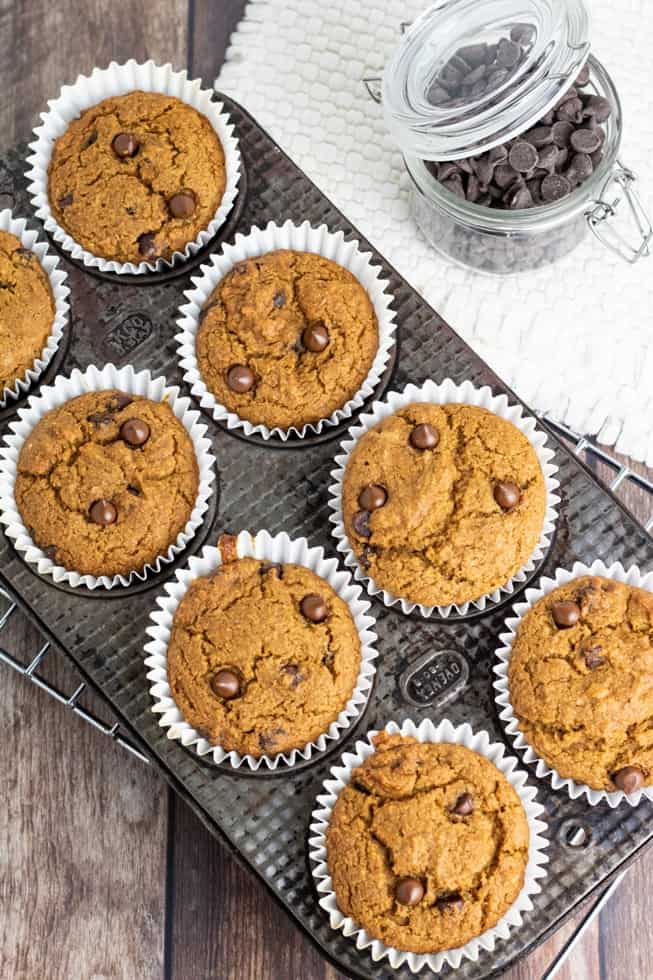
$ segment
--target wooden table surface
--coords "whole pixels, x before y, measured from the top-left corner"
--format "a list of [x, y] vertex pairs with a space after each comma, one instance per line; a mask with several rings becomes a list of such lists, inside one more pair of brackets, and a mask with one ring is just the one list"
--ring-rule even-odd
[[[4, 980], [336, 980], [342, 976], [323, 959], [256, 882], [236, 864], [154, 772], [5, 667], [1, 674], [0, 711], [3, 750], [0, 772], [0, 793], [7, 815], [0, 826], [0, 977]], [[0, 0], [0, 152], [28, 137], [47, 101], [80, 72], [130, 57], [168, 61], [210, 84], [218, 72], [229, 35], [241, 13], [245, 0], [113, 0], [23, 0]], [[643, 980], [653, 975], [652, 893], [653, 851], [630, 870], [624, 883], [558, 975], [560, 980]], [[572, 922], [506, 975], [509, 980], [537, 980], [574, 927]], [[14, 617], [2, 638], [4, 647], [24, 658], [37, 649], [39, 637], [22, 617]], [[57, 661], [49, 667], [52, 678], [71, 691], [76, 682], [71, 668]], [[630, 507], [644, 520], [649, 514], [638, 493], [628, 491]]]

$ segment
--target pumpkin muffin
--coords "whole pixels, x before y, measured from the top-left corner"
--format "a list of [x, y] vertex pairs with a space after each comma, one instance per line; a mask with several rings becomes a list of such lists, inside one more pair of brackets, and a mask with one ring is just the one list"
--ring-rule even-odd
[[199, 485], [198, 466], [191, 438], [168, 404], [114, 390], [87, 392], [48, 412], [36, 425], [24, 443], [18, 459], [15, 492], [16, 506], [35, 543], [57, 564], [76, 572], [98, 576], [128, 575], [165, 554], [188, 522], [195, 504]]
[[54, 218], [77, 243], [96, 256], [124, 263], [154, 262], [160, 258], [169, 259], [175, 251], [183, 251], [212, 220], [222, 200], [226, 184], [224, 150], [209, 120], [193, 107], [173, 97], [159, 93], [137, 91], [106, 99], [81, 113], [55, 143], [48, 171], [48, 195]]
[[508, 673], [510, 697], [521, 732], [540, 757], [557, 773], [597, 790], [633, 792], [653, 783], [653, 593], [598, 576], [582, 576], [552, 591], [529, 610], [520, 624], [513, 644]]
[[374, 740], [376, 750], [353, 774], [335, 804], [326, 835], [327, 862], [339, 910], [366, 930], [370, 936], [404, 952], [431, 953], [457, 948], [496, 925], [517, 898], [524, 883], [529, 849], [529, 829], [525, 811], [515, 790], [499, 770], [484, 757], [458, 744], [421, 743], [411, 737], [381, 732]]
[[359, 391], [372, 366], [379, 344], [378, 324], [373, 305], [365, 289], [348, 270], [317, 254], [286, 250], [278, 250], [237, 264], [216, 287], [203, 311], [195, 345], [201, 375], [209, 390], [221, 405], [249, 422], [272, 428], [300, 427], [329, 417]]
[[186, 720], [213, 745], [256, 757], [300, 749], [327, 731], [349, 701], [357, 682], [361, 660], [361, 645], [357, 629], [348, 606], [321, 577], [301, 565], [272, 563], [244, 557], [222, 565], [211, 575], [194, 580], [175, 612], [168, 651], [168, 676], [173, 698]]
[[13, 389], [17, 381], [24, 378], [27, 371], [42, 353], [54, 325], [55, 313], [55, 304], [48, 277], [35, 253], [23, 247], [19, 239], [8, 232], [0, 231], [0, 399], [5, 389]]
[[546, 486], [536, 452], [524, 434], [510, 422], [482, 408], [464, 404], [435, 405], [419, 401], [386, 418], [362, 436], [350, 454], [343, 483], [343, 512], [346, 534], [363, 570], [382, 588], [401, 598], [427, 606], [441, 606], [475, 600], [505, 584], [529, 560], [541, 535], [546, 509]]

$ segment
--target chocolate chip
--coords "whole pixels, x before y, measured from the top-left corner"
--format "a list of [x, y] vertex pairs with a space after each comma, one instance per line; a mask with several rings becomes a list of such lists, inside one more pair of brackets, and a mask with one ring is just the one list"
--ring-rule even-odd
[[358, 502], [361, 508], [366, 511], [372, 511], [384, 506], [387, 500], [387, 492], [383, 486], [376, 484], [369, 484], [361, 490], [358, 498]]
[[241, 694], [241, 683], [239, 675], [233, 670], [224, 668], [218, 671], [211, 679], [211, 687], [214, 693], [223, 700], [230, 700], [235, 698]]
[[261, 575], [265, 575], [272, 572], [276, 578], [281, 579], [283, 578], [283, 565], [279, 563], [265, 563], [259, 567], [259, 572]]
[[286, 300], [285, 294], [282, 290], [275, 293], [273, 299], [273, 303], [274, 307], [278, 308], [282, 308], [285, 304]]
[[468, 791], [459, 796], [455, 803], [451, 808], [451, 812], [460, 816], [468, 816], [473, 812], [474, 806], [473, 796]]
[[584, 656], [585, 664], [589, 670], [594, 670], [601, 666], [605, 663], [605, 658], [600, 655], [604, 648], [600, 645], [594, 645], [585, 650]]
[[137, 139], [132, 133], [122, 132], [115, 136], [112, 142], [112, 148], [115, 154], [120, 158], [134, 157], [138, 151], [139, 147], [139, 143]]
[[437, 175], [439, 180], [442, 182], [446, 182], [451, 177], [459, 173], [459, 167], [456, 161], [444, 161], [438, 165]]
[[466, 76], [463, 80], [463, 86], [470, 87], [474, 85], [486, 76], [487, 71], [487, 67], [484, 63], [479, 65], [466, 75]]
[[124, 442], [133, 447], [139, 447], [145, 444], [150, 436], [150, 427], [144, 420], [137, 418], [133, 418], [124, 422], [120, 429], [120, 437]]
[[193, 214], [196, 207], [196, 197], [192, 191], [185, 190], [175, 193], [168, 201], [168, 208], [172, 217], [182, 219], [189, 219]]
[[527, 186], [523, 184], [519, 184], [509, 189], [503, 197], [503, 201], [506, 207], [511, 210], [518, 210], [532, 207], [533, 201], [531, 194]]
[[308, 594], [300, 601], [300, 611], [304, 618], [314, 623], [319, 624], [326, 620], [329, 614], [328, 606], [326, 602], [320, 595], [314, 594]]
[[593, 172], [593, 166], [590, 156], [584, 153], [576, 153], [571, 160], [567, 171], [565, 175], [571, 183], [580, 183], [587, 179]]
[[538, 156], [538, 169], [543, 169], [549, 174], [554, 173], [558, 161], [559, 153], [557, 146], [550, 144], [540, 150]]
[[58, 203], [59, 209], [64, 209], [72, 204], [74, 199], [72, 193], [64, 196], [59, 199]]
[[283, 664], [280, 671], [290, 678], [290, 686], [294, 689], [298, 687], [303, 681], [305, 679], [299, 668], [296, 664]]
[[551, 126], [537, 126], [529, 131], [524, 135], [523, 139], [539, 149], [553, 142], [553, 130]]
[[423, 423], [415, 426], [410, 435], [410, 443], [413, 448], [423, 451], [426, 450], [432, 450], [437, 447], [440, 438], [438, 429], [432, 425]]
[[556, 626], [561, 629], [573, 627], [580, 620], [581, 612], [580, 608], [575, 602], [568, 600], [560, 600], [554, 602], [551, 607], [551, 613]]
[[471, 173], [468, 178], [467, 183], [466, 196], [468, 201], [472, 203], [476, 203], [482, 195], [480, 182], [477, 176]]
[[324, 350], [328, 345], [330, 340], [328, 328], [323, 323], [316, 323], [305, 328], [302, 334], [302, 344], [309, 352], [318, 353]]
[[530, 24], [516, 24], [511, 28], [510, 35], [511, 40], [523, 46], [531, 43], [534, 39], [537, 30]]
[[373, 553], [373, 549], [369, 545], [365, 544], [358, 558], [360, 566], [365, 570], [369, 569], [370, 566], [369, 555]]
[[515, 181], [519, 179], [519, 173], [513, 167], [508, 164], [500, 164], [495, 168], [494, 175], [494, 180], [500, 189], [506, 189], [512, 186]]
[[226, 376], [226, 381], [229, 388], [236, 393], [245, 393], [249, 391], [254, 387], [255, 381], [255, 376], [253, 371], [245, 365], [236, 364], [231, 366], [228, 370]]
[[644, 774], [640, 768], [632, 766], [626, 766], [615, 772], [611, 777], [614, 784], [626, 794], [630, 794], [642, 788], [644, 784]]
[[424, 896], [425, 892], [424, 886], [418, 878], [406, 877], [401, 879], [396, 883], [395, 890], [395, 897], [398, 903], [407, 906], [414, 906], [418, 904]]
[[265, 751], [274, 748], [278, 740], [279, 736], [283, 736], [287, 734], [286, 730], [282, 728], [276, 728], [259, 736], [259, 746]]
[[130, 395], [120, 392], [111, 397], [107, 405], [107, 411], [115, 413], [133, 403], [133, 399]]
[[569, 145], [571, 137], [575, 130], [573, 124], [567, 121], [556, 121], [552, 128], [552, 134], [554, 143], [559, 147], [563, 148]]
[[117, 519], [117, 512], [116, 508], [111, 501], [104, 499], [99, 499], [92, 504], [89, 509], [89, 515], [92, 522], [101, 525], [105, 526], [113, 524]]
[[571, 192], [571, 185], [569, 181], [564, 175], [557, 174], [548, 175], [543, 179], [541, 191], [543, 200], [547, 203], [551, 203], [564, 197]]
[[612, 111], [611, 105], [607, 98], [597, 95], [589, 95], [585, 100], [584, 107], [581, 102], [582, 113], [585, 118], [593, 118], [598, 123], [602, 123], [607, 121], [611, 115]]
[[488, 153], [473, 159], [472, 164], [476, 172], [477, 177], [482, 185], [488, 185], [492, 179], [496, 165]]
[[465, 199], [465, 192], [461, 175], [457, 173], [446, 180], [441, 182], [443, 187], [444, 187], [451, 193], [462, 199]]
[[504, 511], [508, 512], [512, 510], [519, 504], [521, 497], [521, 493], [520, 489], [515, 483], [508, 481], [502, 481], [495, 484], [493, 491], [493, 495], [496, 502]]
[[459, 892], [449, 892], [441, 895], [437, 898], [436, 903], [437, 907], [442, 911], [461, 911], [464, 907], [464, 901]]
[[589, 84], [590, 78], [590, 68], [588, 64], [585, 64], [576, 78], [574, 83], [575, 87], [579, 87], [582, 88]]
[[509, 69], [515, 66], [522, 57], [522, 53], [520, 45], [514, 41], [502, 37], [498, 44], [496, 59], [499, 65], [503, 68]]
[[523, 173], [529, 172], [537, 165], [538, 155], [536, 149], [532, 144], [523, 140], [517, 140], [513, 145], [510, 150], [508, 159], [511, 166], [517, 171]]
[[140, 235], [137, 240], [139, 253], [142, 256], [147, 259], [153, 259], [157, 257], [158, 253], [158, 248], [155, 241], [155, 232], [147, 232]]
[[577, 153], [590, 154], [594, 152], [600, 148], [602, 144], [601, 138], [599, 135], [599, 130], [590, 128], [581, 128], [574, 131], [569, 139], [572, 147]]
[[583, 116], [583, 105], [580, 99], [576, 98], [571, 98], [563, 103], [556, 111], [556, 116], [559, 121], [580, 122]]
[[113, 415], [103, 411], [91, 413], [86, 419], [96, 428], [98, 428], [110, 424], [114, 421]]
[[372, 534], [369, 524], [370, 513], [366, 510], [359, 510], [353, 515], [352, 522], [352, 526], [355, 533], [359, 536], [365, 538], [369, 538]]
[[54, 561], [56, 557], [57, 549], [57, 545], [49, 545], [42, 549], [44, 553], [50, 560]]

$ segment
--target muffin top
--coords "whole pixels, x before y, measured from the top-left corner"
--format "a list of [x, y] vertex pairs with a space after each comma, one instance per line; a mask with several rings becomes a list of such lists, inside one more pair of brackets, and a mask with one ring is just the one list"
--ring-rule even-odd
[[457, 604], [476, 599], [505, 584], [529, 559], [539, 539], [544, 522], [546, 499], [544, 478], [535, 451], [526, 437], [511, 423], [483, 409], [468, 405], [415, 403], [386, 418], [362, 436], [350, 455], [343, 483], [343, 510], [346, 533], [361, 565], [378, 586], [402, 598], [427, 606]]
[[517, 793], [499, 770], [485, 758], [461, 745], [417, 742], [414, 738], [382, 732], [374, 739], [376, 750], [351, 776], [349, 784], [340, 792], [327, 830], [327, 861], [339, 909], [375, 938], [399, 950], [426, 954], [457, 948], [495, 925], [517, 898], [524, 882], [530, 835], [526, 815]]
[[597, 576], [582, 576], [552, 591], [533, 606], [519, 625], [509, 664], [509, 695], [523, 735], [547, 764], [564, 778], [570, 778], [598, 790], [632, 792], [653, 782], [653, 593]]
[[9, 233], [0, 230], [0, 399], [5, 388], [13, 388], [16, 381], [23, 378], [27, 370], [42, 353], [53, 326], [55, 314], [55, 305], [48, 277], [35, 253], [22, 247], [20, 239]]
[[93, 391], [74, 398], [47, 413], [28, 436], [19, 455], [15, 494], [17, 508], [34, 541], [55, 563], [83, 574], [102, 575], [130, 574], [167, 552], [190, 518], [198, 492], [198, 467], [192, 440], [168, 404], [114, 390]]
[[357, 682], [361, 659], [359, 635], [348, 606], [323, 579], [305, 567], [292, 564], [279, 565], [244, 557], [222, 565], [211, 575], [194, 580], [175, 612], [168, 652], [168, 676], [173, 698], [186, 720], [213, 745], [257, 757], [300, 749], [326, 731], [345, 707]]
[[226, 185], [224, 153], [220, 141], [207, 118], [188, 104], [170, 96], [149, 92], [135, 91], [125, 95], [109, 98], [85, 110], [55, 143], [48, 171], [49, 202], [55, 219], [77, 243], [96, 256], [120, 262], [155, 262], [159, 257], [168, 258], [176, 251], [183, 251], [212, 220], [220, 204]]
[[204, 309], [196, 343], [200, 371], [206, 385], [220, 403], [250, 423], [285, 429], [327, 418], [356, 394], [370, 371], [378, 346], [378, 323], [370, 297], [355, 277], [346, 269], [316, 254], [281, 249], [237, 264], [219, 283]]

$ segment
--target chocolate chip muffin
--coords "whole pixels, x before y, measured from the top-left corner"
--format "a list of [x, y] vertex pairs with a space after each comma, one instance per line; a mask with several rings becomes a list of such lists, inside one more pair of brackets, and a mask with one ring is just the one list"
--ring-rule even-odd
[[200, 374], [218, 402], [250, 423], [285, 429], [326, 419], [357, 393], [371, 369], [379, 344], [377, 317], [367, 292], [348, 270], [319, 255], [281, 249], [240, 263], [218, 284], [203, 312], [196, 343]]
[[564, 778], [570, 778], [597, 790], [633, 792], [653, 783], [653, 593], [597, 576], [584, 576], [559, 587], [538, 601], [519, 624], [509, 664], [509, 695], [523, 735], [547, 764]]
[[13, 388], [17, 380], [24, 378], [26, 372], [43, 351], [54, 324], [55, 304], [48, 277], [35, 253], [22, 247], [20, 240], [12, 234], [0, 230], [0, 399], [6, 388]]
[[192, 441], [168, 404], [114, 390], [89, 392], [74, 398], [47, 413], [28, 436], [19, 455], [15, 491], [16, 506], [36, 545], [57, 564], [82, 574], [98, 576], [129, 575], [166, 553], [190, 518], [198, 492], [198, 466]]
[[300, 749], [326, 731], [345, 707], [356, 685], [361, 664], [361, 646], [357, 629], [348, 606], [324, 580], [305, 567], [292, 564], [279, 565], [244, 557], [222, 565], [212, 575], [194, 580], [181, 601], [174, 618], [168, 650], [168, 676], [173, 698], [186, 720], [213, 745], [256, 757]]
[[53, 216], [72, 238], [93, 255], [123, 263], [155, 262], [159, 258], [170, 258], [175, 251], [183, 251], [212, 220], [220, 204], [226, 185], [224, 152], [219, 139], [207, 118], [188, 104], [170, 96], [150, 92], [137, 91], [107, 99], [84, 111], [55, 143], [48, 171], [48, 193]]
[[387, 417], [362, 436], [350, 455], [343, 483], [343, 513], [347, 537], [361, 565], [378, 586], [400, 597], [427, 606], [458, 604], [477, 599], [503, 585], [528, 561], [540, 538], [546, 510], [545, 481], [535, 451], [526, 437], [511, 423], [487, 410], [469, 405], [414, 403]]
[[518, 897], [524, 882], [529, 850], [529, 832], [526, 814], [514, 788], [490, 761], [463, 746], [441, 743], [421, 743], [410, 737], [383, 733], [375, 737], [375, 753], [353, 772], [349, 783], [339, 794], [327, 830], [327, 862], [339, 908], [373, 937], [398, 950], [429, 954], [459, 947], [494, 926]]

